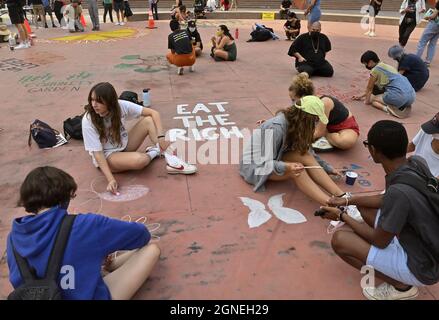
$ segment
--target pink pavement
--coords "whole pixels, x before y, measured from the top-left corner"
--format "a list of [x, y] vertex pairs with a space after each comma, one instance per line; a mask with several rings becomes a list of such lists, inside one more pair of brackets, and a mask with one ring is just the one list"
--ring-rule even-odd
[[[197, 59], [195, 72], [178, 76], [175, 67], [166, 64], [167, 36], [170, 32], [167, 20], [155, 22], [159, 29], [145, 30], [146, 22], [133, 22], [123, 27], [101, 24], [102, 32], [134, 28], [119, 40], [110, 34], [105, 41], [88, 40], [65, 42], [50, 39], [71, 35], [60, 29], [36, 29], [36, 46], [25, 50], [9, 51], [4, 44], [0, 50], [0, 86], [2, 94], [0, 131], [1, 155], [0, 199], [2, 206], [0, 221], [0, 255], [5, 251], [6, 239], [13, 219], [24, 214], [24, 210], [15, 207], [19, 186], [28, 172], [37, 166], [48, 165], [59, 167], [73, 176], [79, 185], [78, 198], [71, 204], [80, 212], [99, 211], [100, 203], [90, 191], [91, 181], [98, 181], [96, 188], [104, 188], [99, 170], [95, 169], [81, 142], [72, 140], [68, 144], [52, 150], [39, 150], [35, 143], [30, 149], [27, 145], [29, 125], [34, 119], [41, 119], [60, 131], [65, 119], [82, 113], [91, 85], [103, 81], [111, 82], [119, 93], [126, 89], [140, 93], [145, 88], [151, 88], [152, 107], [160, 112], [166, 128], [183, 128], [181, 119], [177, 119], [177, 105], [187, 104], [186, 110], [191, 111], [197, 103], [203, 103], [214, 111], [215, 107], [209, 103], [224, 102], [228, 120], [240, 128], [256, 128], [256, 120], [269, 118], [279, 109], [289, 105], [288, 86], [296, 72], [292, 66], [293, 60], [286, 54], [291, 43], [284, 40], [281, 21], [262, 21], [280, 34], [281, 40], [261, 43], [247, 43], [253, 20], [199, 21], [199, 28], [205, 47], [203, 55]], [[100, 213], [117, 219], [129, 213], [132, 217], [147, 216], [149, 223], [160, 223], [161, 228], [153, 233], [159, 236], [162, 256], [151, 277], [136, 295], [135, 299], [363, 299], [360, 286], [362, 275], [337, 257], [330, 246], [331, 236], [326, 233], [327, 221], [314, 217], [313, 212], [318, 206], [297, 190], [293, 183], [268, 183], [266, 193], [256, 193], [239, 176], [237, 164], [198, 164], [199, 173], [192, 176], [171, 176], [166, 173], [164, 160], [156, 160], [145, 170], [116, 175], [121, 185], [142, 184], [151, 190], [145, 197], [129, 202], [102, 202]], [[350, 102], [350, 96], [363, 92], [368, 74], [360, 62], [360, 56], [365, 50], [374, 49], [385, 62], [395, 64], [387, 56], [387, 49], [397, 41], [397, 27], [377, 25], [377, 38], [366, 38], [359, 24], [323, 22], [323, 32], [330, 37], [333, 47], [327, 58], [335, 68], [335, 77], [328, 79], [314, 78], [318, 93], [335, 95], [349, 106], [360, 125], [362, 140], [374, 122], [391, 117], [360, 102]], [[368, 153], [360, 142], [350, 151], [327, 153], [321, 156], [338, 168], [355, 166], [362, 176], [363, 183], [350, 187], [339, 181], [341, 188], [353, 192], [370, 192], [384, 190], [384, 171], [368, 158]], [[248, 208], [242, 205], [239, 197], [249, 197], [267, 204], [269, 197], [283, 192], [285, 206], [299, 210], [308, 218], [306, 224], [288, 225], [274, 218], [258, 228], [249, 229], [247, 222]], [[418, 93], [411, 117], [403, 121], [412, 139], [421, 123], [431, 118], [437, 111], [437, 93], [439, 81], [439, 63], [437, 55], [430, 70], [431, 75], [427, 86]], [[234, 62], [216, 63], [209, 56], [209, 41], [219, 23], [227, 24], [232, 31], [239, 28], [238, 59]], [[10, 291], [7, 263], [0, 263], [0, 298], [5, 298]], [[420, 299], [439, 299], [439, 285], [421, 289]], [[412, 53], [423, 29], [415, 29], [407, 48]], [[5, 63], [16, 69], [6, 70]], [[307, 28], [302, 21], [303, 32]]]

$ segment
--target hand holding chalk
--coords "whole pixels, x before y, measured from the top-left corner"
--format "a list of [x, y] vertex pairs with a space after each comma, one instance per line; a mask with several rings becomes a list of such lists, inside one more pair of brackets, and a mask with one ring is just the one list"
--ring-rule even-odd
[[110, 180], [107, 186], [107, 191], [108, 191], [116, 195], [117, 195], [118, 191], [117, 193], [118, 186], [117, 181], [114, 179]]

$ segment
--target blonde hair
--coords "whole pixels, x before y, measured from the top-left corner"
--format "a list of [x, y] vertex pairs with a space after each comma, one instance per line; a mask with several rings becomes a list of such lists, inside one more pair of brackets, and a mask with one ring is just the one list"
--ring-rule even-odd
[[301, 97], [307, 96], [310, 95], [314, 95], [314, 91], [315, 91], [313, 83], [310, 79], [308, 74], [306, 72], [302, 72], [293, 78], [292, 82], [289, 88], [289, 91], [294, 92], [296, 96]]

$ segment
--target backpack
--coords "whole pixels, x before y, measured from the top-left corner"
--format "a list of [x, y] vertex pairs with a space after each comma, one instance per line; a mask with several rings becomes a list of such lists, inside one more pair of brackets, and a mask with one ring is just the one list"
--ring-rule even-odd
[[263, 28], [257, 26], [255, 30], [250, 33], [252, 43], [253, 42], [261, 42], [273, 39], [272, 34], [273, 30], [272, 28], [268, 28], [264, 26], [263, 27]]
[[42, 278], [37, 278], [35, 270], [29, 266], [28, 261], [19, 255], [12, 244], [12, 250], [23, 281], [22, 285], [17, 288], [9, 294], [7, 300], [62, 300], [62, 290], [58, 284], [58, 280], [65, 249], [76, 215], [66, 215], [62, 221], [55, 240], [47, 265], [45, 276]]
[[124, 91], [120, 94], [119, 99], [128, 101], [139, 105], [143, 106], [142, 102], [139, 101], [137, 93], [130, 91]]
[[68, 139], [72, 138], [78, 140], [83, 140], [82, 129], [82, 119], [84, 114], [76, 116], [74, 118], [70, 118], [66, 119], [63, 123], [63, 126], [64, 132], [66, 139]]
[[31, 145], [31, 137], [33, 138], [40, 148], [48, 148], [52, 147], [57, 144], [57, 135], [59, 132], [40, 120], [36, 119], [30, 126], [28, 142], [29, 148]]

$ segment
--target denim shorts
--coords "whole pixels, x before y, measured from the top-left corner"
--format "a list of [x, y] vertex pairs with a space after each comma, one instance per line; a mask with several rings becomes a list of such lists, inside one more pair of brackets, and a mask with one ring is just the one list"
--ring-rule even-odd
[[[408, 285], [419, 287], [425, 286], [415, 277], [409, 269], [407, 263], [407, 254], [395, 236], [391, 243], [386, 248], [382, 249], [372, 246], [371, 247], [367, 257], [367, 265], [371, 266], [376, 270], [391, 278]], [[376, 228], [380, 212], [378, 210], [375, 223]]]
[[386, 90], [384, 94], [383, 95], [383, 102], [388, 105], [394, 106], [398, 108], [400, 108], [404, 106], [413, 104], [415, 100], [415, 96], [414, 96], [410, 94], [402, 94], [398, 92], [396, 92], [392, 90]]

